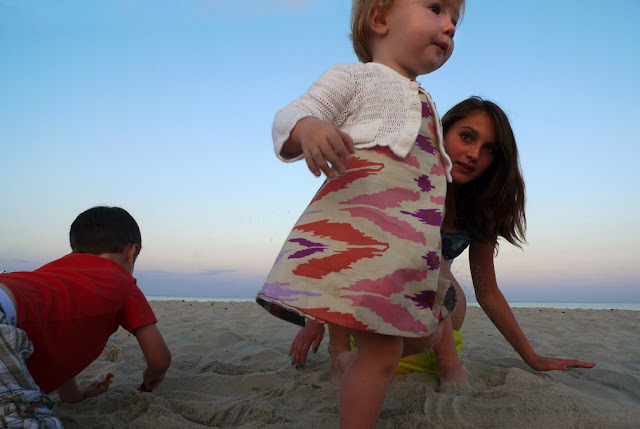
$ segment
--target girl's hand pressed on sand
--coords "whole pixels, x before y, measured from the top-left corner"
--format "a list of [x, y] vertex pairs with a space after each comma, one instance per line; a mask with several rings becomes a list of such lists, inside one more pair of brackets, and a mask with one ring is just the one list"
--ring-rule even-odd
[[346, 170], [342, 161], [348, 161], [355, 151], [352, 139], [345, 133], [329, 122], [310, 116], [300, 120], [292, 130], [290, 138], [292, 142], [299, 142], [301, 150], [310, 171], [316, 176], [321, 176], [320, 170], [329, 178], [333, 178], [337, 174], [344, 174]]
[[591, 368], [595, 367], [595, 363], [592, 363], [578, 360], [554, 358], [537, 355], [531, 362], [527, 362], [531, 368], [540, 371], [561, 370], [568, 371], [575, 368]]
[[324, 336], [325, 329], [323, 324], [307, 319], [305, 327], [301, 328], [292, 343], [289, 353], [292, 359], [292, 364], [296, 364], [296, 368], [301, 368], [305, 365], [308, 352], [312, 344], [314, 353], [317, 351]]

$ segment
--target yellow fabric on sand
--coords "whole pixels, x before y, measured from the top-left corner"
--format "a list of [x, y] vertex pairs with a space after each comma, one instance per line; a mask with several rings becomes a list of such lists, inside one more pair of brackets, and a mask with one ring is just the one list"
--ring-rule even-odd
[[[414, 372], [420, 372], [438, 375], [438, 372], [435, 361], [435, 356], [432, 349], [425, 352], [408, 356], [401, 359], [394, 374], [397, 375], [402, 375]], [[460, 356], [462, 348], [464, 344], [462, 334], [462, 330], [453, 330], [454, 339], [458, 356]], [[351, 335], [351, 348], [355, 350], [356, 346], [354, 338]]]

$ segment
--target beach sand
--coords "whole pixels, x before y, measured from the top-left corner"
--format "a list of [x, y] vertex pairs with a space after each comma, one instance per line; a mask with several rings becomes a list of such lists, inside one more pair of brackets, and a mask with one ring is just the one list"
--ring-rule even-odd
[[[158, 325], [172, 351], [173, 363], [162, 386], [152, 393], [140, 393], [136, 389], [141, 383], [144, 361], [134, 336], [121, 329], [113, 335], [100, 358], [76, 377], [81, 386], [112, 372], [115, 376], [108, 392], [78, 404], [57, 404], [54, 411], [67, 428], [126, 428], [147, 429], [220, 427], [259, 428], [338, 428], [338, 390], [330, 381], [326, 336], [317, 354], [311, 354], [305, 369], [297, 370], [290, 364], [289, 347], [298, 327], [273, 317], [254, 303], [157, 301], [151, 303], [159, 321]], [[470, 307], [463, 328], [465, 345], [461, 355], [472, 387], [438, 394], [438, 376], [416, 373], [393, 377], [377, 428], [640, 428], [640, 312], [619, 310], [513, 309], [517, 318], [536, 351], [541, 354], [596, 362], [596, 368], [542, 373], [530, 370], [478, 307]]]

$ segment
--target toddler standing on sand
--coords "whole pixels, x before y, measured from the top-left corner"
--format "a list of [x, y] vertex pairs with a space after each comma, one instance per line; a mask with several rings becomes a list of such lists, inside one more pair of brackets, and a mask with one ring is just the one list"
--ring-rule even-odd
[[[304, 158], [314, 175], [326, 174], [327, 179], [298, 221], [286, 241], [257, 299], [270, 312], [286, 320], [300, 324], [307, 318], [329, 325], [333, 379], [340, 387], [340, 427], [375, 427], [391, 377], [402, 353], [403, 337], [421, 338], [437, 333], [439, 325], [455, 307], [456, 293], [450, 281], [439, 280], [440, 255], [440, 233], [450, 161], [444, 151], [441, 124], [432, 100], [415, 79], [440, 68], [451, 56], [457, 20], [464, 8], [464, 0], [425, 1], [421, 0], [354, 0], [352, 8], [352, 38], [360, 63], [336, 65], [324, 73], [303, 96], [278, 112], [274, 121], [273, 134], [276, 155], [286, 162]], [[349, 351], [342, 346], [351, 332], [358, 344], [357, 351]]]

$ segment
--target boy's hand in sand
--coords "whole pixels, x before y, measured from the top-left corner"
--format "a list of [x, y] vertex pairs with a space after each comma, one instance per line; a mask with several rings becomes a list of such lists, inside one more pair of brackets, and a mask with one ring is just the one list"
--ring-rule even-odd
[[88, 386], [82, 389], [82, 393], [83, 399], [94, 397], [105, 392], [107, 388], [102, 381], [94, 381]]
[[301, 368], [305, 365], [308, 352], [312, 343], [313, 345], [314, 354], [317, 351], [324, 336], [325, 330], [324, 325], [307, 318], [305, 327], [301, 328], [293, 341], [290, 350], [290, 355], [292, 359], [292, 364], [296, 364], [296, 368], [300, 367]]
[[283, 146], [282, 151], [283, 155], [303, 154], [309, 169], [315, 176], [321, 176], [321, 171], [329, 178], [333, 178], [337, 174], [344, 174], [346, 170], [342, 161], [348, 161], [355, 152], [353, 141], [349, 136], [330, 123], [312, 116], [299, 120], [291, 132], [290, 137]]
[[157, 388], [161, 384], [165, 377], [165, 372], [159, 373], [154, 373], [148, 366], [143, 373], [143, 382], [138, 390], [146, 392], [150, 392]]
[[531, 362], [527, 362], [531, 368], [540, 371], [561, 370], [568, 371], [574, 368], [591, 368], [595, 367], [595, 363], [592, 363], [578, 360], [554, 358], [537, 355]]

